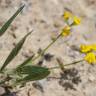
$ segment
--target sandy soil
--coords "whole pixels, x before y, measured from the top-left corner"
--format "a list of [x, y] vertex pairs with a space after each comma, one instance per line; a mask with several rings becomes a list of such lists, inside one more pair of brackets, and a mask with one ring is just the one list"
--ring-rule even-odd
[[[23, 4], [27, 5], [26, 6], [21, 14], [16, 18], [14, 22], [4, 35], [0, 38], [0, 60], [2, 65], [4, 61], [16, 43], [27, 33], [31, 30], [33, 30], [33, 33], [29, 36], [24, 45], [18, 56], [10, 63], [9, 67], [15, 67], [32, 54], [34, 53], [38, 54], [37, 53], [39, 49], [44, 49], [52, 40], [52, 38], [57, 36], [64, 25], [64, 22], [62, 16], [64, 12], [64, 11], [68, 10], [72, 12], [74, 14], [81, 17], [82, 18], [82, 22], [80, 26], [76, 27], [73, 28], [71, 36], [64, 38], [59, 39], [46, 53], [50, 53], [53, 57], [52, 60], [43, 60], [43, 62], [42, 66], [46, 66], [48, 67], [55, 66], [57, 65], [56, 58], [61, 58], [64, 63], [69, 63], [73, 61], [77, 60], [83, 57], [79, 52], [73, 49], [72, 48], [73, 45], [78, 47], [79, 45], [83, 43], [87, 44], [94, 43], [96, 42], [96, 34], [95, 36], [96, 30], [96, 0], [0, 0], [0, 26], [2, 26], [6, 20], [12, 16], [15, 11]], [[69, 67], [70, 69], [67, 73], [67, 71], [63, 74], [58, 70], [53, 70], [51, 76], [57, 77], [55, 78], [49, 78], [42, 80], [34, 82], [29, 82], [26, 86], [22, 88], [17, 88], [13, 90], [18, 91], [15, 96], [96, 96], [96, 65], [92, 66], [84, 62], [73, 67], [73, 66]], [[67, 44], [63, 42], [67, 40]], [[57, 78], [60, 77], [60, 79]]]

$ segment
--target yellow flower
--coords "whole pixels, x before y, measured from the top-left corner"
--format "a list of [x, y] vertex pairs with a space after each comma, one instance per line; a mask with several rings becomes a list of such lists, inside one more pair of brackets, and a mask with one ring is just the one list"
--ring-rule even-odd
[[65, 20], [68, 20], [71, 16], [72, 18], [72, 14], [70, 12], [66, 11], [66, 13], [65, 11], [63, 16]]
[[70, 34], [70, 30], [71, 30], [70, 26], [66, 26], [62, 29], [61, 36], [68, 36]]
[[81, 23], [81, 19], [79, 17], [75, 16], [73, 18], [73, 25], [79, 25]]
[[87, 45], [81, 44], [80, 49], [81, 52], [86, 53], [92, 50], [92, 46], [91, 45]]
[[92, 50], [96, 51], [96, 44], [91, 44]]
[[94, 53], [90, 52], [91, 53], [87, 53], [87, 54], [84, 58], [84, 60], [91, 64], [96, 63], [96, 57]]

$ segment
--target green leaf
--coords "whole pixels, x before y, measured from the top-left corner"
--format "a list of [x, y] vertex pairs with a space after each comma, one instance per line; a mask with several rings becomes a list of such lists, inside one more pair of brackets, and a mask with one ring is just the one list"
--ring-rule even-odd
[[8, 28], [15, 18], [21, 11], [24, 7], [24, 6], [25, 5], [21, 6], [11, 18], [4, 24], [0, 30], [0, 36], [2, 36]]
[[22, 47], [28, 35], [32, 33], [30, 32], [22, 38], [19, 42], [20, 43], [16, 43], [18, 44], [14, 47], [16, 48], [12, 48], [14, 49], [12, 50], [7, 58], [4, 63], [3, 66], [2, 66], [0, 71], [1, 71], [10, 63], [13, 58], [14, 60], [14, 58], [18, 53]]
[[34, 56], [33, 54], [32, 56], [28, 58], [21, 64], [15, 69], [15, 71], [19, 70], [21, 68], [26, 65], [30, 63], [30, 62]]
[[48, 68], [36, 66], [28, 65], [27, 66], [23, 66], [20, 70], [17, 71], [21, 73], [20, 74], [24, 75], [26, 76], [22, 79], [18, 81], [20, 82], [22, 81], [25, 82], [32, 81], [44, 79], [46, 77], [50, 74], [50, 72]]

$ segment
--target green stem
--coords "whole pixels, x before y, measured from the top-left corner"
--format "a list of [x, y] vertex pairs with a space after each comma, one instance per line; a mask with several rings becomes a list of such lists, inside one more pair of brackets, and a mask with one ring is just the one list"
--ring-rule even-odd
[[[80, 60], [70, 63], [64, 65], [64, 66], [68, 66], [78, 64], [80, 62], [84, 61], [84, 59]], [[51, 70], [60, 68], [60, 66], [57, 66], [49, 68]]]
[[51, 45], [52, 45], [58, 40], [61, 35], [60, 33], [57, 37], [58, 38], [54, 38], [56, 39], [52, 41], [43, 51], [34, 58], [33, 57], [32, 62], [34, 61], [44, 54], [49, 47], [51, 47]]

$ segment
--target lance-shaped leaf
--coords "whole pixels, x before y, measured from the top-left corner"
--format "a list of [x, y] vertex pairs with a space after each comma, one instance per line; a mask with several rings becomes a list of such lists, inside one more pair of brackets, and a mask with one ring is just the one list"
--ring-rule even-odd
[[21, 6], [11, 18], [1, 27], [0, 32], [0, 36], [2, 36], [8, 28], [15, 18], [21, 11], [24, 7], [24, 6], [25, 5]]
[[28, 34], [23, 37], [19, 43], [16, 44], [18, 45], [14, 46], [16, 47], [12, 49], [14, 50], [12, 50], [7, 58], [4, 63], [2, 67], [1, 68], [1, 72], [10, 62], [18, 53], [22, 47], [27, 37], [31, 32], [28, 33]]
[[32, 56], [27, 59], [21, 64], [18, 66], [16, 66], [18, 67], [14, 70], [17, 71], [24, 66], [30, 63], [30, 62], [34, 56], [33, 54]]
[[27, 75], [25, 77], [20, 80], [17, 81], [21, 82], [25, 82], [39, 80], [44, 79], [46, 77], [50, 74], [50, 72], [48, 68], [36, 66], [28, 65], [27, 66], [23, 66], [20, 70], [17, 71], [20, 72], [21, 75]]

